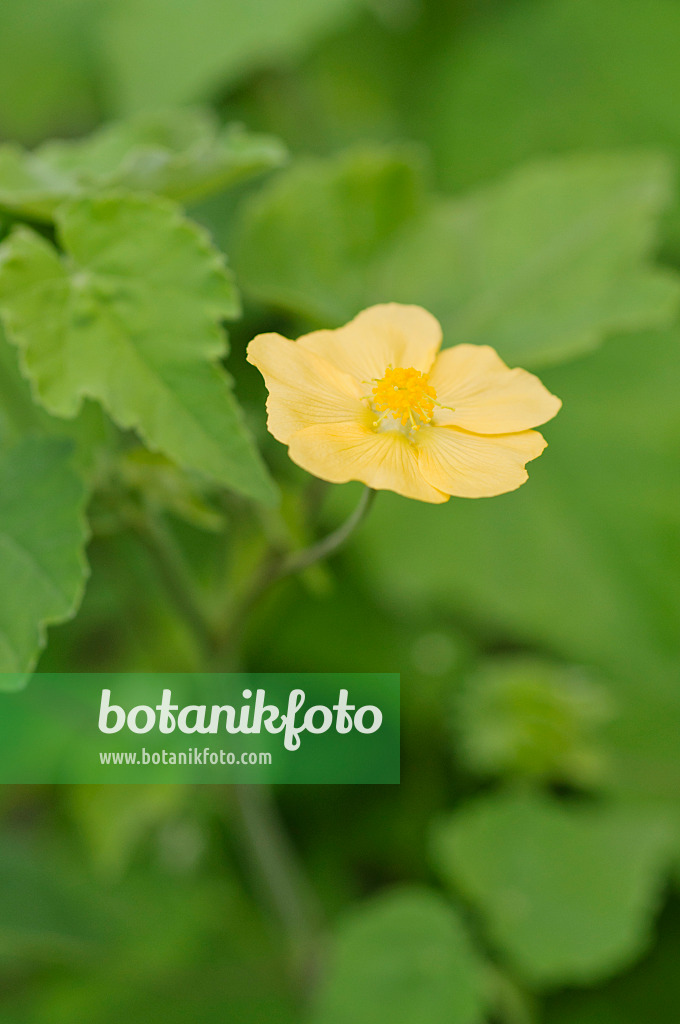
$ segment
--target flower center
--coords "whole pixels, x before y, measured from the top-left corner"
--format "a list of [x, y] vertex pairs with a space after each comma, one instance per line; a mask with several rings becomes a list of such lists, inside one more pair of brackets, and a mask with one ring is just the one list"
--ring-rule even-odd
[[432, 418], [437, 397], [435, 389], [428, 381], [428, 375], [413, 368], [388, 367], [383, 377], [373, 379], [371, 403], [375, 411], [382, 414], [373, 426], [378, 426], [389, 414], [403, 426], [417, 431], [422, 423], [428, 423]]

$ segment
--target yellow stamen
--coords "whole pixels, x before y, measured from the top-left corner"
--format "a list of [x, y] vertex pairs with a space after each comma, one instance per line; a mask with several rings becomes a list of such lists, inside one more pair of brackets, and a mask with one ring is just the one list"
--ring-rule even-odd
[[374, 409], [382, 415], [375, 425], [379, 423], [389, 414], [403, 426], [417, 431], [422, 423], [428, 423], [432, 418], [437, 397], [434, 387], [428, 383], [428, 375], [413, 368], [387, 367], [384, 377], [374, 379], [371, 402]]

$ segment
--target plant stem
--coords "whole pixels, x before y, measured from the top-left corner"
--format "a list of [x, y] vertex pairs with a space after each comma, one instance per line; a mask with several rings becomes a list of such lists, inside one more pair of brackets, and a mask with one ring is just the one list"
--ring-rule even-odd
[[304, 571], [321, 560], [336, 552], [349, 538], [369, 513], [377, 492], [366, 486], [355, 509], [344, 523], [329, 535], [307, 548], [284, 555], [275, 549], [270, 549], [266, 552], [251, 584], [224, 633], [216, 655], [216, 663], [239, 645], [245, 625], [255, 607], [271, 588], [282, 579]]
[[[293, 975], [304, 996], [310, 991], [316, 977], [320, 944], [321, 916], [317, 901], [285, 828], [269, 785], [232, 785], [231, 789], [241, 824], [241, 832], [251, 872], [264, 900], [280, 923], [287, 937]], [[192, 574], [170, 532], [158, 517], [148, 513], [129, 520], [154, 562], [158, 576], [182, 618], [195, 636], [202, 664], [209, 672], [217, 669], [219, 643], [209, 613]], [[269, 553], [265, 572], [262, 565], [256, 577], [257, 593], [276, 579], [282, 556]], [[238, 651], [222, 648], [223, 656], [228, 658], [230, 672], [239, 670]], [[253, 603], [249, 602], [239, 610], [246, 618]]]
[[[329, 535], [307, 548], [284, 555], [272, 548], [266, 553], [227, 630], [218, 637], [195, 580], [171, 534], [157, 517], [150, 514], [134, 520], [132, 524], [154, 560], [159, 575], [176, 607], [194, 634], [201, 651], [203, 664], [208, 671], [236, 671], [240, 668], [238, 648], [243, 628], [254, 607], [269, 589], [283, 578], [302, 572], [339, 549], [366, 517], [377, 492], [366, 487], [355, 509], [345, 522]], [[249, 853], [252, 870], [288, 937], [295, 975], [306, 993], [315, 980], [319, 956], [320, 914], [317, 902], [285, 829], [269, 787], [261, 785], [234, 785], [232, 789], [241, 821], [244, 841]]]
[[333, 532], [315, 544], [298, 552], [294, 552], [284, 559], [277, 572], [276, 580], [304, 571], [312, 565], [337, 551], [349, 538], [365, 518], [370, 510], [377, 493], [374, 489], [366, 487], [357, 506], [345, 522]]
[[137, 534], [151, 556], [156, 566], [158, 574], [175, 606], [192, 631], [200, 648], [203, 660], [210, 660], [216, 644], [216, 638], [203, 601], [197, 587], [196, 582], [171, 534], [158, 517], [150, 513], [132, 523]]
[[321, 915], [317, 899], [310, 886], [281, 820], [270, 787], [263, 785], [235, 785], [232, 789], [241, 819], [243, 835], [252, 857], [251, 865], [268, 901], [283, 925], [289, 940], [294, 973], [304, 992], [308, 991], [316, 976], [321, 925]]

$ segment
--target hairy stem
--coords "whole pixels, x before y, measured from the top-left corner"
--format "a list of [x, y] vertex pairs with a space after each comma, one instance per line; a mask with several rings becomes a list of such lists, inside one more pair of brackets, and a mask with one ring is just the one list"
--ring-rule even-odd
[[367, 486], [362, 493], [359, 503], [345, 522], [333, 532], [313, 545], [298, 552], [294, 552], [285, 558], [279, 568], [276, 576], [277, 580], [303, 571], [332, 554], [341, 548], [365, 518], [370, 510], [377, 492]]
[[251, 584], [224, 633], [216, 655], [218, 664], [221, 657], [228, 657], [228, 652], [236, 650], [241, 642], [245, 626], [253, 610], [270, 589], [282, 579], [302, 572], [340, 549], [366, 517], [378, 492], [366, 486], [355, 509], [344, 523], [329, 535], [307, 548], [284, 555], [274, 549], [267, 550]]

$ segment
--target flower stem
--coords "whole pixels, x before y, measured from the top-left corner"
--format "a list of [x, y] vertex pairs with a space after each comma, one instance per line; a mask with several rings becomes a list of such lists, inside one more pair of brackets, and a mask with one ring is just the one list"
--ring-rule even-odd
[[254, 608], [276, 583], [285, 578], [304, 571], [321, 560], [336, 552], [349, 538], [368, 514], [377, 492], [366, 486], [357, 506], [345, 522], [329, 535], [307, 548], [284, 555], [272, 548], [266, 552], [249, 588], [243, 596], [235, 613], [225, 630], [215, 658], [215, 670], [220, 669], [220, 659], [234, 657], [233, 652], [239, 647], [245, 626]]
[[333, 532], [318, 542], [305, 549], [291, 554], [284, 559], [278, 569], [276, 580], [301, 572], [337, 551], [349, 538], [365, 518], [370, 510], [377, 493], [373, 488], [365, 487], [359, 502], [353, 512], [344, 523]]

